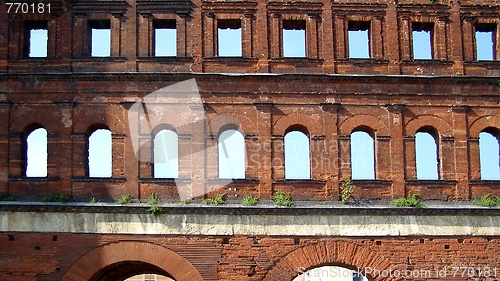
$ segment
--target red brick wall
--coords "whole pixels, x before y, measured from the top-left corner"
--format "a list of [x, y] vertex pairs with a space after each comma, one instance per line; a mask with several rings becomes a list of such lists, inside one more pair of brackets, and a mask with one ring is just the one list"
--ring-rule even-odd
[[[491, 276], [480, 280], [498, 280], [500, 265], [495, 254], [500, 250], [500, 240], [496, 238], [480, 237], [414, 237], [372, 238], [271, 237], [234, 237], [190, 236], [180, 237], [172, 236], [116, 235], [29, 233], [2, 233], [0, 243], [3, 257], [0, 261], [0, 277], [4, 280], [62, 280], [72, 265], [80, 258], [88, 259], [87, 264], [97, 263], [104, 267], [108, 262], [118, 259], [122, 253], [117, 249], [127, 241], [142, 241], [132, 243], [151, 243], [173, 251], [192, 264], [205, 280], [289, 280], [298, 274], [299, 270], [309, 269], [325, 265], [338, 265], [354, 269], [368, 270], [372, 268], [389, 272], [410, 272], [423, 275], [407, 278], [411, 280], [443, 280], [435, 273], [446, 268], [448, 280], [478, 280], [480, 270], [491, 268]], [[86, 257], [86, 252], [107, 247], [106, 245], [114, 245], [114, 255], [101, 251], [102, 256]], [[457, 272], [452, 267], [474, 268], [474, 272], [462, 274], [463, 269]], [[371, 280], [390, 280], [399, 278], [382, 278], [373, 274]], [[422, 276], [429, 270], [431, 275], [426, 278]], [[496, 268], [497, 275], [494, 279], [493, 273]], [[168, 272], [174, 276], [180, 272]], [[148, 252], [138, 247], [138, 251]]]

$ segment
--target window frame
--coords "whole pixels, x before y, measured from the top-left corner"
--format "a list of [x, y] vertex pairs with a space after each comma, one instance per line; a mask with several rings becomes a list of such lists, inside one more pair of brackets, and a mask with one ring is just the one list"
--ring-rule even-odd
[[[105, 58], [112, 57], [112, 35], [113, 37], [111, 26], [111, 20], [106, 19], [100, 20], [96, 20], [90, 19], [87, 21], [88, 31], [88, 56], [94, 58]], [[109, 30], [109, 55], [105, 56], [98, 55], [93, 55], [93, 48], [92, 48], [94, 40], [93, 37], [93, 30]]]
[[[306, 131], [300, 128], [290, 128], [290, 129], [286, 131], [283, 137], [283, 155], [284, 163], [283, 161], [284, 175], [284, 179], [287, 180], [312, 180], [313, 178], [311, 159], [311, 141], [310, 134]], [[287, 160], [287, 135], [296, 132], [300, 133], [304, 136], [306, 137], [308, 146], [307, 145], [308, 169], [308, 177], [293, 177], [287, 176], [287, 163], [289, 163]], [[299, 160], [295, 159], [295, 164]]]
[[[473, 56], [475, 61], [479, 61], [484, 62], [494, 61], [498, 60], [497, 53], [496, 49], [499, 47], [496, 34], [497, 33], [498, 25], [494, 23], [476, 23], [474, 26], [474, 32], [473, 37], [474, 45], [473, 43], [474, 51]], [[490, 60], [478, 59], [478, 54], [477, 33], [480, 32], [491, 32], [492, 40], [492, 50], [491, 48], [492, 55], [492, 59]]]
[[[347, 57], [350, 59], [373, 59], [372, 36], [372, 26], [371, 28], [372, 22], [369, 20], [348, 20], [347, 23], [346, 39], [347, 53]], [[368, 56], [366, 57], [351, 57], [351, 40], [350, 31], [363, 31], [367, 30], [367, 43], [366, 41], [367, 46]]]
[[[214, 38], [217, 43], [216, 49], [214, 50], [217, 57], [230, 57], [239, 58], [243, 57], [243, 24], [241, 18], [219, 18], [215, 20], [216, 22], [215, 34]], [[240, 32], [239, 51], [240, 51], [239, 55], [220, 55], [221, 47], [220, 29], [224, 29], [239, 30]], [[234, 28], [235, 26], [239, 26], [238, 28]]]
[[[87, 163], [86, 168], [86, 173], [87, 177], [92, 178], [112, 178], [113, 176], [113, 134], [111, 130], [109, 128], [105, 127], [99, 127], [92, 130], [87, 133], [87, 139], [86, 137], [87, 143], [86, 147], [87, 157], [86, 156]], [[90, 159], [91, 155], [91, 138], [98, 130], [105, 130], [109, 132], [110, 136], [109, 140], [110, 142], [110, 167], [109, 176], [96, 176], [91, 174], [91, 163]]]
[[[152, 27], [153, 28], [152, 53], [154, 57], [177, 57], [179, 56], [178, 51], [178, 43], [177, 45], [178, 37], [177, 20], [168, 18], [169, 19], [157, 19], [153, 20]], [[172, 43], [175, 48], [175, 54], [173, 55], [157, 55], [157, 43], [158, 45], [156, 30], [158, 29], [173, 29], [175, 34], [175, 41]]]
[[[23, 172], [23, 176], [27, 178], [47, 178], [49, 174], [48, 163], [49, 165], [49, 144], [48, 139], [49, 135], [48, 131], [44, 126], [36, 125], [31, 128], [25, 131], [23, 138], [23, 151], [24, 155]], [[42, 129], [44, 130], [46, 134], [45, 143], [46, 148], [45, 169], [46, 172], [44, 176], [38, 175], [32, 176], [28, 175], [29, 171], [29, 166], [30, 162], [29, 158], [30, 152], [29, 139], [32, 134], [36, 131]]]
[[[24, 38], [23, 51], [22, 56], [25, 58], [29, 58], [38, 59], [47, 58], [49, 55], [49, 37], [50, 35], [48, 27], [48, 21], [44, 20], [29, 20], [24, 22]], [[46, 30], [47, 34], [47, 39], [45, 47], [46, 47], [46, 56], [38, 56], [34, 57], [30, 56], [31, 51], [32, 47], [31, 40], [31, 30]]]
[[[411, 59], [419, 61], [434, 60], [436, 59], [435, 42], [435, 23], [433, 22], [426, 22], [412, 21], [411, 24], [410, 40], [411, 50]], [[429, 42], [430, 54], [430, 58], [415, 58], [414, 32], [428, 32], [429, 34]]]
[[[304, 19], [283, 19], [281, 22], [280, 39], [281, 37], [281, 57], [287, 59], [301, 59], [308, 58], [308, 46], [307, 21]], [[304, 36], [304, 40], [303, 44], [304, 48], [304, 56], [286, 56], [285, 52], [286, 48], [285, 39], [285, 30], [303, 30]]]

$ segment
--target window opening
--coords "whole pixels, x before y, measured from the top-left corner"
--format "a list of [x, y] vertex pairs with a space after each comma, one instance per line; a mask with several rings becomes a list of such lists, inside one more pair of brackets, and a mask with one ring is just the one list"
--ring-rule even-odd
[[241, 20], [237, 19], [219, 19], [217, 22], [218, 30], [217, 28], [218, 36], [218, 56], [225, 57], [242, 57], [242, 37]]
[[348, 34], [349, 54], [349, 58], [370, 58], [370, 42], [369, 38], [370, 34], [369, 29], [370, 31], [370, 22], [354, 22], [350, 21], [348, 24]]
[[177, 49], [176, 20], [159, 20], [154, 22], [154, 56], [177, 56]]
[[282, 33], [283, 39], [283, 57], [306, 57], [306, 22], [303, 20], [284, 20]]
[[285, 166], [285, 179], [311, 179], [310, 164], [310, 150], [309, 139], [307, 135], [302, 132], [298, 131], [291, 131], [286, 134], [284, 138]]

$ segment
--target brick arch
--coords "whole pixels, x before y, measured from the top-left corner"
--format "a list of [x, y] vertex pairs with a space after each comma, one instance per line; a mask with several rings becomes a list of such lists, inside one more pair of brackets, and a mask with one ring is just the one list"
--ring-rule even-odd
[[389, 131], [386, 125], [377, 118], [372, 115], [362, 114], [357, 114], [343, 121], [340, 125], [339, 130], [339, 134], [344, 135], [350, 135], [357, 127], [365, 126], [370, 128], [377, 132], [378, 135], [382, 135], [386, 136], [389, 135]]
[[[295, 250], [279, 260], [264, 277], [264, 281], [291, 280], [298, 275], [299, 269], [308, 270], [319, 267], [329, 265], [337, 265], [355, 270], [360, 269], [370, 268], [378, 270], [389, 270], [392, 265], [386, 258], [364, 247], [355, 244], [351, 242], [341, 241], [325, 241], [319, 243], [305, 246]], [[395, 278], [388, 277], [384, 278], [380, 275], [378, 276], [366, 276], [371, 280], [375, 281], [384, 280], [395, 280]]]
[[440, 135], [451, 136], [453, 135], [453, 131], [449, 123], [444, 120], [440, 117], [433, 115], [419, 115], [409, 120], [405, 127], [405, 131], [406, 135], [412, 135], [416, 134], [419, 129], [423, 127], [433, 127], [438, 131]]
[[136, 241], [120, 241], [122, 242], [111, 243], [100, 246], [91, 250], [82, 256], [75, 262], [71, 266], [65, 275], [62, 281], [87, 281], [96, 277], [100, 270], [108, 266], [129, 261], [140, 262], [154, 266], [167, 272], [177, 281], [202, 281], [203, 279], [201, 275], [191, 263], [176, 253], [164, 247], [152, 243]]
[[321, 123], [315, 120], [310, 116], [305, 114], [297, 113], [294, 113], [283, 116], [276, 121], [273, 126], [273, 134], [279, 134], [284, 135], [291, 126], [297, 125], [301, 125], [307, 128], [309, 135], [319, 135], [323, 134], [322, 129], [323, 127]]
[[486, 115], [486, 116], [479, 117], [479, 118], [473, 121], [469, 127], [469, 136], [472, 137], [479, 137], [479, 134], [485, 129], [489, 127], [500, 129], [500, 117], [490, 115]]
[[240, 114], [234, 113], [222, 113], [208, 119], [208, 127], [212, 135], [213, 134], [220, 134], [223, 130], [230, 129], [234, 129], [239, 131], [244, 134], [247, 133], [251, 133], [256, 132], [256, 127], [252, 120], [247, 117]]

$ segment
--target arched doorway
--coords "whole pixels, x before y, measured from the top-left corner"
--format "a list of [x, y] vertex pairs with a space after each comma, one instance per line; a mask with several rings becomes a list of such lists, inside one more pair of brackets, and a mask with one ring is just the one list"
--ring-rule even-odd
[[124, 280], [138, 275], [147, 273], [170, 278], [170, 280], [181, 281], [201, 281], [203, 280], [200, 274], [190, 262], [176, 253], [164, 247], [147, 242], [129, 241], [123, 241], [119, 242], [106, 244], [93, 249], [82, 256], [71, 266], [62, 281], [109, 281]]
[[[312, 269], [319, 268], [330, 265], [341, 265], [351, 269], [359, 269], [360, 272], [365, 272], [371, 269], [378, 271], [385, 271], [391, 268], [392, 264], [384, 257], [369, 249], [349, 241], [331, 240], [309, 245], [296, 249], [279, 259], [271, 269], [267, 273], [263, 280], [268, 281], [284, 280], [303, 281], [295, 278]], [[392, 276], [386, 277], [379, 275], [374, 276], [362, 276], [355, 275], [356, 279], [351, 278], [350, 281], [366, 281], [365, 277], [369, 280], [374, 281], [379, 281], [398, 280]], [[317, 281], [313, 279], [304, 279], [304, 281]], [[345, 281], [340, 280], [333, 279], [336, 281]]]
[[322, 266], [320, 267], [313, 268], [303, 272], [299, 272], [301, 274], [294, 278], [293, 281], [369, 281], [361, 272], [349, 269], [344, 267], [338, 266]]

